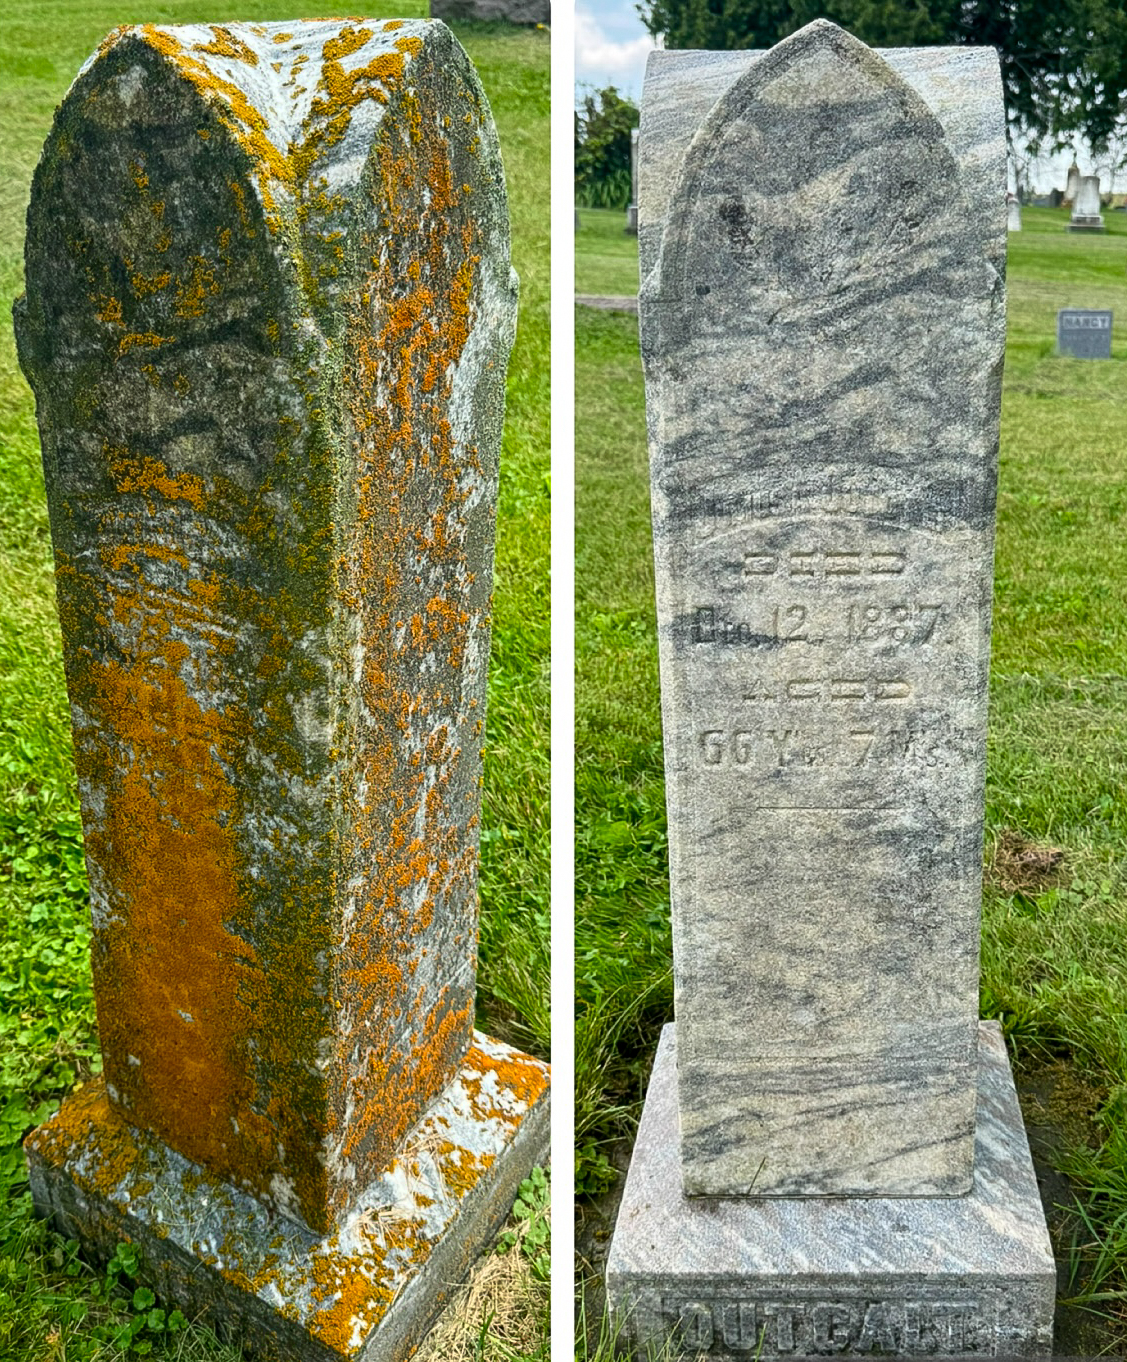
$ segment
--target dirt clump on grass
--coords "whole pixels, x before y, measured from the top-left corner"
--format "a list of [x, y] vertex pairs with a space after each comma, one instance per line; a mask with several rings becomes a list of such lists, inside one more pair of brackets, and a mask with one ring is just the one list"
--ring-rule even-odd
[[1060, 884], [1065, 865], [1066, 852], [1064, 848], [1038, 844], [1027, 839], [1013, 829], [1003, 828], [997, 835], [987, 867], [987, 875], [993, 885], [1004, 894], [1037, 894]]

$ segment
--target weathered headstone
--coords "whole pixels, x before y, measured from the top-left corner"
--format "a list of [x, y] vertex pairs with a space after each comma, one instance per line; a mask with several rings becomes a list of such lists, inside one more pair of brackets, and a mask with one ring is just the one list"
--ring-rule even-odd
[[625, 232], [637, 236], [638, 228], [638, 150], [639, 132], [638, 128], [632, 128], [630, 134], [631, 196], [627, 211]]
[[154, 1283], [171, 1298], [244, 1335], [248, 1349], [311, 1359], [406, 1357], [546, 1144], [546, 1069], [473, 1031], [478, 837], [497, 462], [516, 303], [501, 160], [486, 100], [466, 55], [442, 23], [359, 20], [118, 29], [84, 67], [58, 113], [35, 177], [28, 217], [26, 298], [16, 305], [20, 359], [37, 397], [93, 910], [93, 965], [106, 1076], [75, 1094], [26, 1144], [36, 1205], [96, 1254], [127, 1237], [143, 1248]]
[[852, 1351], [1047, 1353], [1055, 1271], [1006, 1057], [997, 1029], [978, 1025], [978, 949], [994, 501], [1004, 330], [1004, 118], [996, 54], [967, 48], [875, 52], [821, 20], [765, 53], [656, 53], [650, 58], [643, 97], [640, 168], [640, 333], [646, 374], [673, 911], [676, 1021], [659, 1050], [606, 1272], [613, 1311], [639, 1353], [671, 1341], [710, 1354]]
[[1110, 359], [1113, 313], [1109, 310], [1081, 309], [1060, 309], [1057, 314], [1057, 342], [1058, 354], [1062, 356], [1089, 359]]
[[550, 0], [430, 0], [430, 16], [435, 19], [456, 20], [502, 21], [520, 25], [549, 25], [551, 20], [550, 13]]
[[1072, 232], [1103, 232], [1105, 228], [1101, 210], [1099, 183], [1099, 176], [1092, 175], [1080, 178], [1072, 209], [1071, 218], [1067, 229]]
[[1075, 201], [1079, 191], [1081, 176], [1079, 166], [1074, 158], [1067, 171], [1066, 186], [1064, 192], [1064, 203], [1071, 205]]
[[1020, 199], [1015, 195], [1007, 195], [1007, 232], [1022, 231], [1022, 207]]

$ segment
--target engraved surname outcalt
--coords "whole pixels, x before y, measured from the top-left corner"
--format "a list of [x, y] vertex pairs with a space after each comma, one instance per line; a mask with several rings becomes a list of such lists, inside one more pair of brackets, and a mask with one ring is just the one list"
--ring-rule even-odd
[[883, 1353], [893, 1353], [897, 1351], [898, 1345], [893, 1319], [893, 1307], [888, 1302], [874, 1302], [866, 1308], [862, 1324], [861, 1332], [856, 1345], [857, 1349], [871, 1353], [876, 1349]]
[[804, 1303], [791, 1303], [767, 1302], [762, 1305], [762, 1314], [765, 1319], [774, 1321], [774, 1342], [778, 1352], [794, 1352], [796, 1345], [796, 1325], [805, 1314], [806, 1307]]
[[852, 1336], [854, 1324], [854, 1312], [850, 1306], [844, 1303], [823, 1303], [814, 1304], [811, 1313], [814, 1347], [820, 1352], [840, 1352], [848, 1347]]
[[695, 1301], [686, 1301], [679, 1307], [678, 1318], [683, 1343], [690, 1348], [707, 1349], [712, 1348], [714, 1335], [713, 1315], [711, 1305]]
[[727, 1348], [737, 1351], [758, 1351], [762, 1332], [757, 1326], [756, 1307], [752, 1302], [722, 1302], [720, 1308], [722, 1341]]

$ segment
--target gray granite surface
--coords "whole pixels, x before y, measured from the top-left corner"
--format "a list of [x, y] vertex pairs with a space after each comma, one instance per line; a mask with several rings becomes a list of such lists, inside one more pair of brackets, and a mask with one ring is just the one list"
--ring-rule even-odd
[[[994, 55], [950, 53], [949, 130], [897, 68], [831, 24], [819, 20], [756, 60], [732, 53], [723, 80], [703, 54], [685, 54], [688, 72], [712, 71], [696, 122], [642, 116], [640, 231], [665, 223], [639, 298], [649, 432], [672, 897], [684, 1189], [691, 1195], [954, 1195], [967, 1191], [972, 1176], [978, 932], [995, 478], [1004, 329], [1005, 205], [1001, 182], [982, 198], [983, 168], [1004, 164], [1004, 127], [997, 73], [973, 85]], [[928, 89], [944, 89], [942, 50], [917, 59]], [[656, 157], [673, 168], [649, 183]], [[956, 114], [953, 89], [974, 102]]]
[[[1004, 191], [1006, 179], [1005, 145], [999, 141], [997, 108], [1002, 97], [1000, 70], [995, 52], [987, 48], [937, 47], [873, 50], [919, 94], [941, 125], [964, 182], [970, 211], [976, 215], [983, 251], [999, 273], [1004, 273], [1004, 242], [999, 235], [993, 198]], [[762, 50], [724, 51], [655, 51], [651, 53], [647, 62], [641, 107], [640, 194], [640, 274], [643, 280], [656, 261], [669, 204], [687, 148], [715, 102], [766, 53]]]
[[1005, 1048], [997, 1023], [983, 1023], [979, 1029], [978, 1097], [973, 1190], [962, 1198], [686, 1198], [680, 1190], [676, 1027], [663, 1030], [607, 1264], [607, 1289], [616, 1323], [639, 1357], [654, 1356], [666, 1344], [674, 1356], [738, 1359], [761, 1357], [871, 1353], [1041, 1357], [1050, 1354], [1056, 1271]]

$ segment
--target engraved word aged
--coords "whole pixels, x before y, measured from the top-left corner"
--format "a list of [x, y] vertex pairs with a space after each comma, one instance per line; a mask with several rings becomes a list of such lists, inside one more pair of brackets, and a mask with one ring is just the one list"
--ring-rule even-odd
[[796, 677], [785, 681], [769, 682], [754, 677], [742, 698], [746, 702], [753, 703], [780, 700], [791, 702], [815, 701], [832, 704], [836, 702], [853, 701], [878, 702], [907, 700], [914, 693], [910, 681], [897, 677]]
[[689, 1300], [675, 1302], [665, 1298], [661, 1304], [662, 1315], [676, 1325], [684, 1348], [706, 1351], [815, 1355], [850, 1353], [913, 1355], [946, 1355], [976, 1351], [985, 1322], [976, 1300], [948, 1301], [842, 1300], [793, 1302], [730, 1300]]

